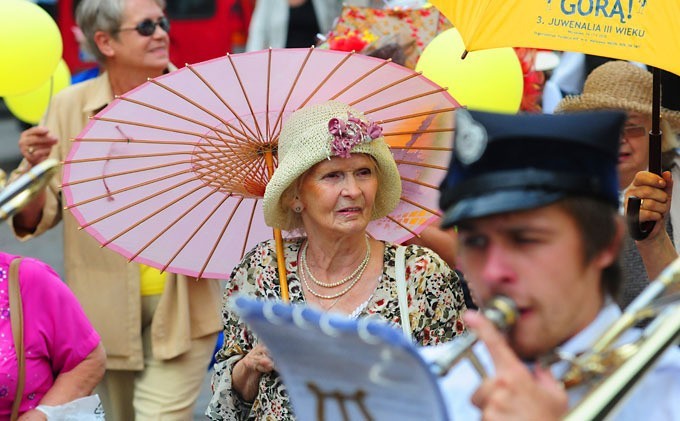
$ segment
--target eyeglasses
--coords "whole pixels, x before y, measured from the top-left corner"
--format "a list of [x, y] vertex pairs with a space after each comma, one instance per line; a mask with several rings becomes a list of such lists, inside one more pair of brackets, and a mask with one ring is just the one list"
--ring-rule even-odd
[[647, 134], [647, 130], [645, 126], [637, 125], [627, 125], [629, 126], [625, 126], [623, 130], [622, 135], [627, 138], [633, 138], [645, 136]]
[[120, 28], [118, 31], [136, 30], [140, 35], [145, 36], [152, 36], [155, 31], [157, 26], [160, 26], [167, 34], [170, 29], [170, 24], [168, 18], [164, 16], [155, 21], [150, 19], [146, 19], [141, 22], [134, 27], [130, 28]]

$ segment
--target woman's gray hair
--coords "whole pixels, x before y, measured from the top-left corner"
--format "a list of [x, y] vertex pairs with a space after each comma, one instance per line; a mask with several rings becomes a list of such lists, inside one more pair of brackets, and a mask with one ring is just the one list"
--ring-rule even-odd
[[279, 206], [285, 217], [286, 226], [290, 227], [290, 230], [302, 230], [303, 226], [302, 222], [302, 218], [300, 214], [292, 210], [292, 203], [299, 194], [299, 192], [304, 174], [297, 178], [281, 195]]
[[[85, 44], [80, 46], [94, 56], [100, 64], [104, 63], [106, 58], [101, 52], [95, 43], [94, 36], [96, 32], [102, 31], [110, 34], [117, 39], [119, 29], [122, 23], [124, 8], [127, 0], [82, 0], [76, 10], [76, 23], [81, 30], [85, 38]], [[163, 9], [165, 9], [165, 0], [153, 0]]]

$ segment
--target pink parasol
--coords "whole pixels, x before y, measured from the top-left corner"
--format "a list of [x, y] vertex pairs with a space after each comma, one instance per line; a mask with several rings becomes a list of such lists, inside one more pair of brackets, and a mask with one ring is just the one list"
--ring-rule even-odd
[[261, 209], [264, 189], [276, 165], [277, 138], [283, 122], [294, 111], [306, 105], [336, 99], [352, 105], [383, 126], [385, 138], [390, 145], [402, 176], [403, 192], [401, 203], [391, 215], [371, 223], [368, 230], [373, 237], [399, 243], [419, 233], [426, 224], [437, 217], [438, 183], [442, 179], [449, 161], [454, 109], [460, 106], [445, 90], [412, 70], [383, 60], [356, 54], [311, 48], [268, 50], [227, 56], [186, 67], [150, 81], [120, 97], [93, 118], [76, 140], [64, 164], [63, 192], [66, 204], [84, 229], [104, 245], [137, 262], [165, 270], [196, 277], [226, 278], [245, 253], [258, 242], [272, 237], [272, 230], [265, 225]]

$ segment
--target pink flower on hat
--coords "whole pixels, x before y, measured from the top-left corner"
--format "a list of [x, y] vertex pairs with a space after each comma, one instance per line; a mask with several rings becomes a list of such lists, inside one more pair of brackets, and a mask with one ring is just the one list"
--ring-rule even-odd
[[382, 127], [373, 122], [367, 123], [358, 118], [348, 114], [348, 118], [346, 122], [338, 118], [333, 118], [329, 121], [328, 126], [329, 132], [332, 136], [331, 143], [331, 153], [336, 156], [349, 159], [352, 148], [361, 143], [367, 143], [381, 136], [382, 134]]

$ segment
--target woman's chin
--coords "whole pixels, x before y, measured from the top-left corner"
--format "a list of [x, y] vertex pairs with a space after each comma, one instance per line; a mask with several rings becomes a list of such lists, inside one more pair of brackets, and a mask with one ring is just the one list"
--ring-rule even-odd
[[348, 234], [353, 233], [365, 232], [369, 221], [360, 217], [355, 218], [349, 218], [340, 222], [337, 226], [338, 230]]

